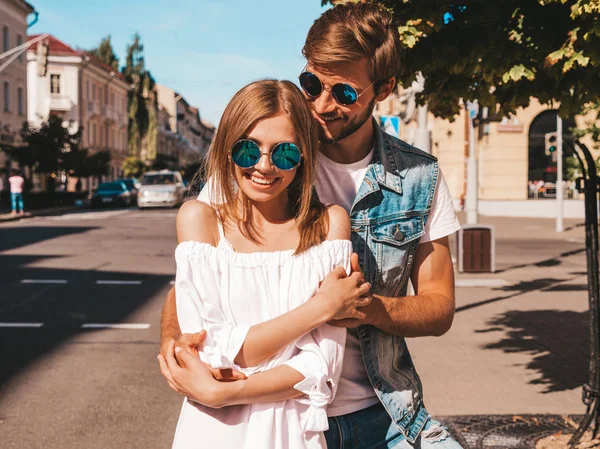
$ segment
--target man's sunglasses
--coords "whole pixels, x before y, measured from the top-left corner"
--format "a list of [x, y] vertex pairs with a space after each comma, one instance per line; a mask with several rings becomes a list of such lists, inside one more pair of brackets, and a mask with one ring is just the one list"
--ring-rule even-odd
[[289, 171], [299, 166], [301, 162], [302, 154], [300, 150], [294, 143], [288, 142], [277, 143], [272, 149], [271, 152], [263, 153], [257, 143], [248, 139], [244, 139], [235, 143], [231, 151], [231, 157], [234, 163], [239, 167], [243, 169], [248, 169], [254, 167], [259, 161], [263, 154], [269, 155], [272, 163], [277, 169], [284, 171]]
[[308, 71], [303, 71], [299, 77], [299, 82], [302, 88], [307, 95], [312, 98], [318, 98], [324, 90], [330, 90], [332, 96], [337, 103], [346, 106], [351, 105], [357, 102], [359, 97], [371, 87], [375, 82], [372, 83], [359, 94], [355, 88], [348, 84], [344, 83], [338, 83], [334, 85], [329, 89], [326, 89], [318, 76], [313, 73]]

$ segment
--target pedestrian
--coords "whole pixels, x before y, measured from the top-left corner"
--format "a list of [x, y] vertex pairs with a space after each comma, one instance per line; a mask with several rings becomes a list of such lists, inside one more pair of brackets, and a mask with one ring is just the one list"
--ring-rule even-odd
[[[342, 372], [334, 401], [327, 406], [329, 427], [325, 434], [328, 448], [401, 448], [454, 449], [460, 447], [440, 422], [430, 417], [425, 407], [421, 382], [404, 339], [409, 337], [440, 336], [449, 330], [455, 311], [454, 278], [448, 236], [460, 229], [452, 199], [436, 158], [382, 131], [372, 116], [375, 104], [387, 98], [394, 89], [400, 66], [401, 45], [397, 27], [388, 11], [372, 3], [336, 5], [321, 15], [310, 28], [303, 50], [307, 61], [299, 80], [319, 128], [322, 147], [318, 159], [315, 187], [321, 202], [341, 205], [350, 215], [353, 245], [361, 265], [353, 264], [353, 274], [362, 270], [365, 280], [372, 283], [372, 302], [361, 309], [365, 318], [331, 321], [334, 325], [348, 328]], [[161, 353], [167, 353], [172, 338], [182, 347], [202, 345], [202, 334], [188, 334], [177, 326], [176, 289], [170, 289], [162, 315]], [[202, 390], [204, 381], [190, 369], [185, 369], [196, 392]], [[203, 202], [220, 192], [211, 181], [198, 198]], [[230, 388], [244, 388], [238, 373], [232, 372]], [[407, 297], [408, 279], [412, 281], [415, 294]], [[327, 285], [333, 293], [342, 279]], [[444, 380], [444, 367], [440, 366], [440, 381]]]
[[11, 215], [24, 215], [24, 211], [23, 190], [25, 182], [24, 178], [20, 175], [20, 171], [16, 169], [12, 169], [12, 175], [9, 179], [10, 188], [11, 204]]
[[[325, 408], [333, 399], [341, 372], [346, 329], [329, 325], [326, 321], [363, 316], [355, 308], [370, 303], [370, 297], [361, 298], [371, 287], [358, 272], [350, 276], [352, 248], [348, 215], [340, 206], [326, 207], [317, 200], [313, 188], [318, 142], [316, 125], [301, 91], [290, 81], [263, 80], [252, 83], [240, 90], [226, 107], [208, 158], [209, 174], [224, 199], [207, 203], [195, 201], [185, 203], [178, 212], [176, 262], [177, 315], [182, 332], [189, 333], [201, 332], [205, 339], [202, 351], [174, 351], [174, 341], [160, 360], [172, 386], [190, 398], [184, 401], [173, 443], [175, 449], [197, 448], [201, 440], [203, 447], [280, 449], [325, 448], [323, 432], [329, 426]], [[238, 370], [244, 377], [233, 385], [213, 379], [212, 370]], [[328, 293], [328, 282], [341, 279], [341, 292]], [[199, 379], [204, 387], [197, 391], [193, 388]], [[319, 296], [314, 296], [323, 281]]]

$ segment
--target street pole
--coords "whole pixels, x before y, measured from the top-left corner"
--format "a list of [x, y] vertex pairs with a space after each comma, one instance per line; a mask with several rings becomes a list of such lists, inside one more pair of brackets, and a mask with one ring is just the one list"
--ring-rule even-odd
[[563, 218], [564, 210], [563, 205], [564, 201], [563, 182], [563, 150], [562, 121], [561, 117], [557, 113], [557, 135], [556, 139], [557, 165], [556, 199], [557, 214], [556, 217], [556, 232], [564, 232], [564, 227]]
[[418, 117], [417, 121], [418, 125], [415, 141], [415, 146], [425, 152], [431, 153], [431, 139], [427, 124], [428, 118], [428, 109], [427, 104], [418, 106]]
[[467, 159], [467, 189], [465, 203], [467, 214], [467, 224], [473, 225], [478, 223], [478, 196], [477, 173], [477, 166], [475, 140], [475, 132], [473, 120], [478, 115], [479, 107], [477, 100], [473, 102], [467, 102], [467, 109], [469, 116], [468, 132], [469, 151], [469, 155]]

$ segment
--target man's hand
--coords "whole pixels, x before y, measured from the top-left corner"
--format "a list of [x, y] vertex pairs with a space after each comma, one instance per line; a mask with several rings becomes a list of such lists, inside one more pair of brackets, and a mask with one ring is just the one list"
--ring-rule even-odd
[[[176, 347], [186, 351], [195, 357], [198, 357], [198, 351], [202, 349], [203, 343], [206, 337], [206, 330], [199, 331], [201, 332], [190, 334], [182, 334], [174, 343]], [[213, 369], [210, 365], [204, 364], [206, 367], [212, 374], [215, 379], [219, 381], [228, 382], [246, 379], [246, 376], [241, 372], [231, 369]], [[160, 353], [165, 360], [171, 340], [165, 340], [161, 346]], [[163, 370], [161, 364], [161, 373], [169, 382], [169, 375]]]
[[[329, 321], [328, 324], [338, 327], [355, 328], [359, 327], [360, 325], [369, 324], [369, 318], [374, 314], [372, 313], [375, 309], [375, 305], [373, 303], [373, 298], [370, 292], [366, 292], [361, 298], [369, 298], [369, 300], [365, 301], [365, 305], [359, 308], [362, 313], [361, 317]], [[354, 252], [351, 256], [351, 275], [359, 274], [360, 278], [364, 279], [363, 273], [359, 263], [358, 255]]]

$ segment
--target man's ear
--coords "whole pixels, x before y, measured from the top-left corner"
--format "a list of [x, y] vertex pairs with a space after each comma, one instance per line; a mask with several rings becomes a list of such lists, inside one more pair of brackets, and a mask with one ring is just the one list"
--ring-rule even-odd
[[376, 100], [378, 102], [385, 100], [393, 91], [396, 85], [396, 77], [390, 77], [390, 78], [380, 81], [378, 85]]

